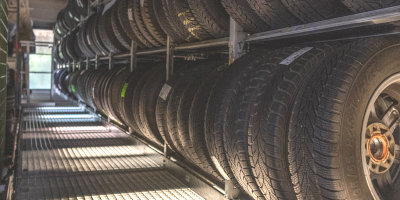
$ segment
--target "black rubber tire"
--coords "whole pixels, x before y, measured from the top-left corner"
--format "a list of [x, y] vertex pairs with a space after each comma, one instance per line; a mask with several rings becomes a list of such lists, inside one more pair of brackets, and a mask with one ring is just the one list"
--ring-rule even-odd
[[137, 23], [135, 15], [135, 2], [138, 0], [131, 0], [129, 1], [128, 2], [128, 17], [131, 28], [134, 34], [138, 41], [146, 47], [149, 48], [153, 47], [153, 44], [149, 41], [147, 40], [145, 35], [140, 31], [139, 26]]
[[[112, 9], [108, 9], [104, 14], [100, 16], [98, 26], [101, 39], [106, 48], [108, 53], [112, 53], [114, 54], [122, 52], [126, 50], [122, 44], [119, 41], [122, 37], [119, 35], [115, 35], [115, 32], [113, 31], [112, 22], [111, 17], [112, 19]], [[117, 39], [118, 36], [120, 39]]]
[[122, 97], [121, 95], [124, 87], [124, 85], [127, 81], [132, 75], [130, 71], [129, 67], [124, 67], [121, 71], [117, 72], [115, 76], [112, 81], [113, 81], [110, 86], [111, 89], [108, 91], [109, 103], [110, 111], [112, 115], [116, 118], [118, 122], [122, 123], [124, 122], [122, 117], [121, 106], [120, 102]]
[[165, 6], [163, 0], [153, 0], [153, 6], [156, 17], [159, 24], [162, 29], [166, 34], [166, 35], [170, 36], [173, 41], [177, 42], [184, 41], [184, 37], [182, 34], [182, 33], [175, 31], [172, 25], [167, 17], [167, 14], [165, 10]]
[[187, 0], [171, 0], [170, 2], [175, 9], [175, 15], [178, 16], [179, 21], [184, 27], [186, 31], [190, 33], [189, 38], [188, 36], [187, 41], [192, 41], [209, 39], [212, 37], [200, 24], [197, 19], [193, 13], [193, 9], [189, 7]]
[[135, 69], [135, 70], [128, 79], [126, 79], [124, 84], [127, 84], [124, 97], [123, 98], [121, 94], [120, 104], [121, 116], [126, 125], [128, 125], [132, 130], [133, 131], [139, 134], [142, 134], [134, 119], [132, 111], [133, 109], [133, 96], [134, 90], [140, 79], [147, 70], [147, 68], [138, 68], [140, 69]]
[[166, 112], [167, 129], [168, 131], [167, 133], [172, 140], [172, 143], [175, 148], [182, 156], [187, 157], [188, 157], [180, 139], [180, 136], [178, 130], [178, 111], [180, 100], [183, 95], [184, 90], [188, 84], [190, 84], [191, 79], [192, 77], [190, 72], [185, 75], [185, 76], [178, 80], [171, 93], [169, 97]]
[[[227, 122], [227, 116], [231, 115], [234, 109], [235, 109], [232, 104], [233, 100], [237, 97], [236, 89], [243, 84], [243, 82], [248, 76], [250, 69], [245, 67], [244, 65], [235, 64], [230, 66], [227, 70], [224, 71], [222, 76], [218, 81], [214, 89], [211, 93], [208, 100], [205, 117], [205, 137], [208, 150], [211, 158], [219, 173], [226, 179], [231, 181], [235, 186], [240, 187], [234, 176], [230, 165], [227, 159], [226, 151], [225, 150], [223, 137]], [[249, 60], [250, 61], [250, 56], [248, 56]]]
[[140, 0], [132, 0], [133, 6], [133, 11], [134, 19], [139, 30], [147, 41], [155, 47], [158, 47], [162, 45], [154, 38], [145, 25], [144, 18], [143, 20], [142, 13], [143, 7], [141, 7], [140, 2]]
[[132, 111], [134, 122], [139, 129], [142, 134], [147, 138], [156, 143], [160, 143], [159, 142], [147, 129], [143, 124], [143, 121], [141, 121], [139, 110], [141, 94], [142, 89], [143, 89], [146, 82], [151, 76], [153, 73], [154, 68], [151, 68], [143, 74], [142, 75], [139, 79], [133, 91], [132, 106]]
[[173, 143], [173, 139], [170, 136], [169, 131], [168, 133], [167, 116], [167, 109], [168, 103], [170, 100], [171, 94], [175, 87], [178, 81], [183, 78], [186, 74], [186, 71], [180, 69], [186, 69], [184, 68], [189, 67], [187, 62], [183, 62], [185, 63], [175, 63], [175, 71], [173, 76], [168, 81], [165, 85], [167, 85], [171, 87], [171, 88], [165, 100], [159, 96], [157, 100], [156, 109], [156, 121], [158, 129], [159, 132], [165, 143], [169, 148], [170, 149], [178, 154], [178, 150]]
[[202, 82], [195, 94], [191, 103], [188, 122], [188, 131], [191, 143], [196, 154], [202, 164], [201, 167], [204, 171], [208, 173], [222, 181], [223, 177], [219, 173], [217, 169], [212, 161], [207, 148], [205, 137], [205, 128], [204, 130], [205, 122], [205, 114], [207, 103], [208, 98], [213, 90], [215, 86], [221, 75], [221, 72], [215, 72], [211, 74], [204, 80]]
[[153, 6], [154, 4], [154, 0], [147, 0], [143, 2], [143, 7], [140, 8], [142, 18], [145, 26], [148, 31], [151, 35], [157, 42], [163, 46], [165, 46], [167, 42], [167, 36], [161, 27], [158, 21], [156, 16], [155, 9]]
[[191, 10], [197, 21], [201, 26], [205, 30], [211, 35], [216, 38], [226, 37], [229, 33], [229, 16], [224, 9], [220, 1], [210, 0], [204, 0], [200, 1], [196, 0], [186, 0]]
[[123, 51], [125, 51], [130, 50], [131, 42], [131, 40], [125, 32], [122, 27], [121, 24], [118, 19], [118, 9], [117, 5], [114, 5], [111, 9], [111, 21], [112, 29], [114, 33], [120, 44], [124, 47]]
[[160, 64], [155, 66], [151, 73], [149, 77], [145, 82], [143, 87], [140, 93], [139, 105], [138, 110], [139, 108], [139, 117], [145, 131], [146, 131], [145, 135], [148, 135], [153, 138], [151, 139], [161, 146], [165, 143], [159, 132], [156, 121], [156, 114], [155, 110], [158, 97], [160, 91], [162, 87], [165, 82], [165, 66], [162, 64]]
[[[288, 139], [287, 135], [290, 116], [292, 113], [292, 107], [298, 91], [302, 90], [309, 79], [313, 71], [320, 66], [326, 57], [336, 50], [334, 46], [326, 44], [316, 45], [310, 44], [307, 46], [301, 45], [279, 49], [269, 53], [262, 53], [251, 63], [259, 63], [251, 75], [243, 90], [238, 92], [240, 94], [240, 98], [237, 104], [238, 110], [232, 118], [235, 123], [226, 133], [234, 133], [232, 134], [225, 134], [225, 139], [232, 140], [224, 143], [233, 146], [227, 148], [227, 154], [234, 157], [230, 161], [231, 165], [237, 163], [237, 167], [233, 167], [233, 172], [239, 181], [252, 187], [252, 179], [249, 177], [253, 177], [265, 198], [268, 199], [296, 199], [296, 197], [289, 170], [288, 153], [287, 147]], [[290, 64], [286, 65], [280, 63], [291, 56], [298, 55]], [[251, 173], [246, 170], [251, 169]], [[237, 160], [240, 156], [240, 162]]]
[[338, 0], [300, 0], [302, 1], [296, 0], [281, 0], [284, 5], [296, 16], [303, 22], [306, 23], [314, 22], [332, 18], [343, 16], [347, 15], [352, 13]]
[[[222, 133], [223, 137], [223, 143], [227, 160], [233, 175], [244, 191], [254, 199], [266, 199], [270, 196], [262, 193], [256, 181], [256, 177], [252, 169], [257, 167], [252, 160], [253, 157], [250, 156], [248, 147], [250, 143], [247, 139], [251, 136], [247, 132], [249, 128], [248, 119], [253, 113], [250, 112], [250, 107], [254, 97], [260, 91], [256, 91], [260, 85], [256, 85], [253, 81], [254, 79], [266, 85], [273, 84], [273, 80], [269, 78], [274, 76], [276, 72], [273, 72], [266, 69], [264, 73], [260, 74], [254, 73], [260, 68], [265, 68], [265, 64], [269, 63], [265, 58], [276, 58], [268, 51], [257, 50], [253, 53], [248, 54], [235, 61], [231, 67], [231, 73], [235, 71], [240, 74], [235, 76], [239, 77], [233, 87], [228, 87], [224, 90], [231, 89], [228, 93], [232, 93], [229, 98], [224, 101], [226, 108], [226, 113], [223, 120], [223, 129]], [[266, 76], [262, 80], [258, 77], [262, 75]], [[226, 85], [232, 86], [232, 82]], [[245, 68], [245, 70], [235, 70]]]
[[363, 0], [341, 0], [343, 4], [349, 8], [352, 11], [356, 13], [369, 11], [383, 8], [400, 5], [400, 1], [398, 0], [367, 0], [369, 1]]
[[126, 34], [132, 41], [136, 42], [139, 47], [143, 48], [144, 46], [137, 38], [130, 24], [130, 20], [134, 20], [130, 18], [128, 14], [128, 0], [118, 0], [116, 6], [117, 6], [118, 20], [120, 22], [123, 29]]
[[188, 31], [184, 25], [181, 21], [178, 15], [179, 13], [176, 7], [175, 6], [175, 2], [172, 0], [161, 0], [163, 6], [164, 14], [174, 32], [174, 34], [177, 34], [181, 36], [174, 41], [178, 43], [185, 42], [190, 42], [192, 38], [191, 34]]
[[[356, 200], [373, 199], [365, 178], [362, 161], [361, 148], [362, 129], [365, 111], [372, 95], [379, 84], [389, 76], [400, 72], [398, 67], [400, 63], [397, 58], [400, 52], [399, 38], [388, 37], [358, 40], [346, 45], [338, 51], [332, 61], [318, 67], [317, 71], [312, 74], [312, 78], [307, 84], [304, 92], [295, 102], [289, 128], [289, 157], [293, 157], [290, 168], [293, 175], [293, 181], [298, 183], [298, 189], [306, 198], [313, 198], [305, 195], [314, 195], [314, 199], [352, 199]], [[303, 184], [298, 180], [309, 180]], [[311, 187], [313, 183], [316, 187]]]
[[[98, 49], [98, 50], [97, 54], [105, 56], [108, 55], [108, 51], [103, 41], [103, 39], [100, 33], [99, 26], [100, 20], [100, 16], [99, 14], [95, 14], [93, 20], [92, 22], [91, 20], [91, 32], [90, 34], [94, 47]], [[103, 35], [104, 35], [103, 31], [102, 34]]]
[[[179, 87], [179, 86], [174, 89], [180, 94], [179, 96], [177, 114], [176, 123], [177, 131], [180, 143], [182, 145], [184, 152], [181, 153], [190, 161], [201, 168], [206, 168], [199, 158], [197, 154], [194, 150], [193, 145], [190, 139], [189, 128], [189, 120], [190, 110], [193, 99], [196, 92], [199, 88], [204, 78], [208, 77], [208, 74], [213, 72], [218, 66], [222, 59], [211, 59], [199, 62], [194, 65], [194, 69], [189, 72], [188, 77], [189, 79], [183, 87]], [[223, 61], [228, 60], [227, 58]]]
[[88, 28], [88, 21], [84, 23], [83, 23], [78, 33], [78, 37], [79, 43], [78, 43], [81, 47], [81, 49], [84, 49], [84, 53], [86, 58], [91, 58], [95, 56], [95, 52], [90, 46], [90, 41], [88, 38], [88, 33], [89, 35]]
[[223, 5], [228, 13], [239, 25], [243, 27], [244, 31], [251, 33], [256, 33], [269, 30], [272, 28], [264, 22], [252, 9], [247, 1], [243, 0], [221, 0], [222, 5]]
[[296, 17], [282, 4], [281, 0], [247, 0], [247, 1], [250, 5], [250, 6], [258, 15], [261, 19], [273, 29], [288, 27], [301, 24], [301, 21]]

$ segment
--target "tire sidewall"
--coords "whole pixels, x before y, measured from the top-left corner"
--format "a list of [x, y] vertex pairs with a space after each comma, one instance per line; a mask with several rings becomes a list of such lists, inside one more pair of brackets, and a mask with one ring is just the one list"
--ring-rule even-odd
[[369, 102], [375, 91], [384, 80], [393, 75], [400, 72], [400, 60], [396, 58], [400, 53], [400, 46], [390, 46], [376, 53], [362, 68], [357, 75], [348, 91], [348, 96], [345, 102], [342, 112], [340, 129], [339, 130], [340, 135], [339, 142], [339, 156], [341, 172], [341, 179], [347, 194], [350, 199], [360, 199], [364, 200], [373, 198], [368, 186], [364, 172], [361, 154], [361, 143], [363, 135], [364, 117], [366, 113]]

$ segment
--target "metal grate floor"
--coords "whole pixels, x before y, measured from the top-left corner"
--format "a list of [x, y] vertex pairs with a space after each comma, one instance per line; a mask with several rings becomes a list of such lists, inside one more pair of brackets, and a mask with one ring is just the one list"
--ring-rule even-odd
[[91, 114], [78, 107], [57, 107], [51, 106], [43, 107], [38, 106], [24, 108], [21, 134], [18, 151], [18, 166], [16, 176], [15, 199], [20, 200], [35, 199], [88, 199], [115, 200], [136, 199], [140, 200], [149, 199], [204, 199], [165, 169], [160, 163], [154, 160], [151, 154], [146, 149], [139, 145], [129, 136], [115, 128], [111, 128], [104, 126], [98, 117]]

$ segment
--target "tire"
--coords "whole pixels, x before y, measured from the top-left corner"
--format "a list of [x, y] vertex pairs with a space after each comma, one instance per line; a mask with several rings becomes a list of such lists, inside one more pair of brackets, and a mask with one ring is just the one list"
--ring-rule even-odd
[[341, 0], [344, 5], [352, 11], [356, 13], [369, 11], [383, 8], [400, 5], [400, 1], [398, 0], [371, 0], [367, 1], [361, 0]]
[[[183, 156], [187, 158], [188, 158], [188, 155], [187, 155], [182, 143], [180, 139], [180, 136], [178, 130], [178, 111], [180, 100], [187, 85], [189, 85], [192, 78], [192, 75], [189, 71], [185, 76], [178, 80], [171, 93], [169, 97], [166, 112], [167, 129], [168, 131], [167, 133], [171, 139], [173, 145], [178, 152], [179, 153]], [[190, 158], [187, 160], [191, 160]]]
[[[99, 19], [99, 23], [98, 26], [101, 40], [107, 49], [107, 52], [115, 54], [123, 51], [126, 50], [122, 44], [118, 41], [122, 38], [121, 37], [120, 35], [115, 35], [115, 33], [113, 30], [111, 19], [112, 17], [112, 9], [108, 9]], [[119, 37], [119, 39], [116, 38]]]
[[203, 29], [209, 33], [212, 37], [217, 38], [225, 37], [229, 34], [228, 29], [229, 31], [229, 16], [224, 9], [220, 1], [210, 0], [196, 1], [198, 0], [186, 0], [191, 10], [197, 21]]
[[89, 35], [88, 28], [88, 23], [86, 22], [82, 24], [81, 28], [78, 33], [78, 41], [79, 39], [78, 46], [79, 44], [82, 50], [83, 48], [84, 53], [86, 58], [91, 58], [95, 56], [95, 52], [90, 46], [90, 41], [88, 38], [88, 33]]
[[123, 47], [124, 48], [123, 51], [131, 50], [130, 49], [131, 44], [131, 40], [128, 36], [124, 31], [119, 21], [118, 20], [118, 9], [117, 5], [114, 5], [111, 9], [111, 21], [112, 29], [114, 33], [116, 38]]
[[184, 27], [187, 32], [189, 32], [189, 36], [186, 41], [192, 41], [210, 39], [211, 35], [202, 27], [195, 16], [194, 17], [193, 11], [189, 6], [189, 5], [186, 0], [172, 0], [170, 2], [175, 9], [174, 10], [175, 13], [171, 13], [173, 14], [177, 16], [178, 16], [179, 21]]
[[143, 7], [140, 8], [141, 14], [141, 16], [144, 22], [144, 24], [146, 28], [151, 35], [157, 42], [163, 46], [166, 46], [167, 41], [167, 37], [166, 35], [160, 26], [156, 16], [155, 9], [153, 6], [154, 4], [154, 0], [148, 0], [143, 2]]
[[117, 119], [117, 121], [123, 124], [124, 122], [122, 116], [122, 110], [120, 102], [123, 95], [122, 96], [124, 86], [127, 81], [132, 75], [130, 71], [129, 67], [124, 67], [121, 71], [117, 72], [115, 76], [117, 77], [113, 78], [112, 82], [110, 86], [111, 89], [108, 91], [109, 103], [110, 111], [113, 116]]
[[167, 109], [168, 103], [170, 100], [171, 94], [177, 84], [177, 82], [181, 79], [186, 75], [186, 71], [180, 70], [182, 69], [186, 69], [184, 68], [189, 67], [187, 62], [183, 63], [175, 63], [175, 72], [173, 76], [171, 78], [163, 87], [165, 86], [169, 86], [171, 88], [168, 93], [165, 99], [164, 99], [159, 96], [157, 100], [156, 109], [156, 121], [158, 129], [158, 130], [166, 145], [173, 151], [177, 153], [179, 153], [173, 142], [173, 140], [170, 136], [169, 131], [168, 133], [167, 116]]
[[121, 24], [122, 28], [127, 36], [133, 41], [137, 43], [140, 48], [143, 48], [144, 46], [137, 38], [130, 24], [130, 21], [134, 19], [132, 18], [131, 20], [128, 14], [128, 1], [126, 0], [118, 0], [116, 6], [117, 6], [117, 10], [118, 20]]
[[[226, 122], [227, 116], [231, 115], [234, 109], [232, 106], [232, 102], [236, 97], [236, 89], [242, 85], [244, 80], [247, 78], [250, 68], [246, 68], [241, 65], [236, 64], [231, 66], [226, 70], [221, 72], [222, 74], [216, 85], [208, 98], [205, 117], [205, 136], [207, 148], [214, 166], [218, 169], [218, 171], [226, 180], [230, 180], [235, 186], [239, 186], [234, 176], [230, 165], [228, 161], [224, 145], [223, 135], [226, 128], [227, 120]], [[248, 61], [251, 61], [250, 56]]]
[[[186, 156], [186, 158], [194, 164], [202, 169], [208, 169], [209, 167], [207, 164], [202, 162], [199, 157], [193, 146], [194, 146], [190, 138], [189, 127], [189, 123], [190, 109], [195, 95], [197, 90], [199, 89], [204, 78], [207, 78], [209, 73], [214, 73], [216, 69], [220, 64], [222, 62], [215, 62], [216, 59], [211, 59], [195, 64], [194, 68], [191, 73], [191, 77], [179, 93], [181, 94], [180, 96], [178, 108], [177, 113], [177, 122], [176, 120], [177, 127], [177, 131], [179, 138], [180, 144], [182, 144], [183, 150], [182, 154]], [[197, 142], [203, 141], [205, 145], [204, 139]], [[221, 60], [228, 60], [226, 59], [218, 59]], [[177, 89], [181, 87], [177, 87]]]
[[282, 3], [281, 0], [247, 0], [250, 6], [259, 17], [268, 25], [273, 29], [277, 29], [301, 24], [301, 21], [294, 16]]
[[168, 17], [167, 19], [167, 14], [165, 10], [165, 6], [163, 0], [153, 0], [153, 4], [154, 10], [158, 23], [162, 29], [166, 34], [166, 35], [170, 36], [173, 41], [177, 42], [184, 41], [185, 37], [181, 34], [183, 33], [178, 32], [173, 28], [171, 23], [170, 22]]
[[147, 40], [145, 35], [140, 31], [139, 26], [137, 23], [135, 15], [135, 2], [138, 0], [130, 0], [132, 1], [128, 1], [127, 6], [128, 4], [128, 17], [131, 28], [134, 34], [138, 41], [146, 47], [149, 48], [153, 47], [153, 44], [149, 41]]
[[[224, 148], [227, 160], [233, 175], [243, 190], [254, 199], [264, 199], [270, 196], [263, 194], [256, 182], [256, 177], [252, 169], [259, 166], [253, 165], [252, 158], [249, 153], [248, 147], [252, 143], [247, 140], [252, 135], [248, 134], [249, 124], [248, 125], [249, 117], [253, 115], [251, 108], [252, 103], [255, 94], [259, 93], [258, 88], [264, 85], [270, 85], [274, 83], [271, 77], [275, 76], [276, 71], [265, 69], [264, 73], [260, 74], [254, 73], [260, 68], [266, 67], [263, 63], [267, 64], [269, 63], [266, 58], [276, 58], [268, 51], [256, 51], [256, 53], [247, 54], [247, 55], [237, 60], [231, 67], [231, 69], [236, 69], [245, 68], [245, 70], [235, 72], [242, 74], [237, 76], [234, 87], [225, 87], [225, 90], [230, 89], [229, 93], [232, 93], [229, 98], [224, 101], [226, 107], [225, 109], [226, 113], [223, 120], [223, 130], [222, 132]], [[253, 80], [261, 81], [262, 85], [255, 85]], [[232, 86], [232, 82], [227, 84]], [[232, 73], [237, 70], [232, 70], [231, 73]], [[258, 76], [261, 76], [262, 80]]]
[[140, 2], [140, 0], [134, 0], [132, 1], [133, 5], [133, 14], [135, 22], [139, 30], [147, 41], [154, 47], [158, 47], [162, 45], [152, 36], [152, 35], [146, 27], [145, 24], [144, 20], [141, 13], [142, 13], [143, 7], [141, 7]]
[[319, 21], [351, 14], [351, 13], [340, 1], [334, 0], [304, 0], [300, 1], [296, 0], [281, 0], [284, 5], [298, 18], [304, 23], [307, 23]]
[[[237, 180], [251, 191], [255, 188], [253, 182], [254, 179], [263, 196], [267, 199], [296, 199], [296, 195], [293, 188], [297, 188], [292, 183], [289, 170], [288, 143], [287, 129], [292, 109], [293, 103], [299, 91], [303, 89], [305, 84], [310, 79], [309, 75], [319, 67], [326, 57], [336, 50], [336, 47], [328, 44], [318, 45], [309, 44], [308, 46], [302, 45], [282, 48], [269, 53], [260, 53], [255, 60], [247, 65], [255, 63], [258, 65], [252, 73], [248, 81], [240, 92], [238, 90], [239, 99], [236, 103], [237, 110], [232, 117], [233, 124], [229, 130], [225, 133], [225, 138], [231, 141], [225, 142], [227, 149], [228, 159], [231, 165], [236, 165], [236, 167], [232, 167]], [[288, 64], [280, 64], [297, 53], [298, 56]], [[251, 168], [251, 172], [247, 171]]]
[[221, 73], [215, 72], [208, 76], [201, 84], [195, 94], [191, 103], [190, 111], [189, 113], [188, 130], [190, 141], [197, 156], [202, 164], [201, 168], [206, 172], [217, 178], [217, 179], [222, 181], [223, 177], [219, 174], [218, 170], [212, 161], [208, 151], [206, 142], [205, 137], [205, 128], [204, 130], [205, 122], [205, 114], [207, 103], [208, 98], [204, 98], [210, 96], [211, 92], [215, 86], [221, 75]]
[[125, 91], [125, 95], [121, 95], [120, 103], [121, 115], [123, 122], [127, 125], [135, 132], [139, 134], [143, 135], [135, 121], [133, 115], [132, 111], [133, 109], [133, 98], [134, 90], [140, 79], [147, 70], [147, 68], [138, 68], [140, 69], [135, 69], [135, 70], [125, 81], [124, 85], [126, 85]]
[[156, 114], [155, 110], [159, 92], [165, 82], [165, 66], [158, 64], [152, 71], [150, 76], [145, 82], [143, 87], [140, 93], [139, 106], [139, 117], [145, 131], [146, 131], [145, 135], [149, 135], [158, 145], [162, 146], [164, 143], [163, 139], [160, 134], [157, 127], [156, 118]]
[[190, 42], [192, 38], [192, 35], [188, 31], [184, 25], [185, 24], [182, 24], [180, 19], [178, 15], [179, 13], [176, 8], [174, 0], [161, 0], [163, 6], [164, 14], [169, 23], [171, 27], [174, 31], [173, 35], [170, 35], [172, 38], [174, 34], [177, 34], [181, 36], [176, 38], [175, 42], [179, 43], [186, 42]]
[[139, 79], [133, 91], [132, 106], [132, 111], [134, 122], [144, 136], [153, 142], [158, 143], [157, 139], [153, 137], [143, 124], [143, 122], [140, 117], [139, 109], [141, 94], [142, 89], [143, 89], [146, 82], [151, 76], [154, 70], [155, 69], [151, 68], [143, 74], [142, 75]]
[[[331, 61], [319, 67], [305, 87], [304, 93], [296, 99], [289, 127], [289, 157], [298, 158], [292, 160], [290, 169], [293, 175], [293, 181], [297, 183], [299, 177], [310, 180], [304, 184], [298, 183], [298, 189], [304, 197], [308, 198], [307, 194], [313, 194], [315, 199], [352, 199], [356, 200], [373, 199], [372, 194], [369, 189], [366, 176], [364, 172], [361, 151], [361, 141], [364, 122], [364, 116], [371, 97], [377, 87], [390, 76], [400, 72], [398, 67], [400, 63], [397, 58], [400, 51], [399, 39], [394, 37], [357, 40], [342, 47]], [[316, 187], [309, 187], [314, 183]]]
[[98, 50], [97, 54], [100, 55], [106, 56], [108, 53], [107, 47], [105, 45], [102, 39], [102, 36], [100, 35], [104, 35], [104, 31], [100, 33], [99, 27], [100, 21], [100, 16], [101, 15], [97, 14], [96, 15], [95, 14], [92, 22], [91, 20], [91, 32], [90, 34], [94, 47], [98, 49]]
[[243, 27], [244, 31], [251, 33], [256, 33], [269, 30], [272, 28], [264, 22], [251, 8], [248, 2], [243, 0], [221, 0], [222, 5], [223, 5], [228, 13], [239, 25]]

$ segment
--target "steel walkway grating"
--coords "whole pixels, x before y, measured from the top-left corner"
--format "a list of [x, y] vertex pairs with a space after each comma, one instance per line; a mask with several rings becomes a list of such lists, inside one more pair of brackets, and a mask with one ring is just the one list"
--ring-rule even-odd
[[204, 199], [189, 188], [165, 169], [141, 146], [136, 144], [132, 138], [117, 129], [106, 127], [102, 124], [99, 118], [77, 107], [30, 107], [24, 109], [24, 115], [22, 123], [22, 131], [20, 136], [15, 199], [19, 200], [34, 199], [99, 199], [104, 200], [113, 199], [136, 199], [140, 200], [149, 199]]

